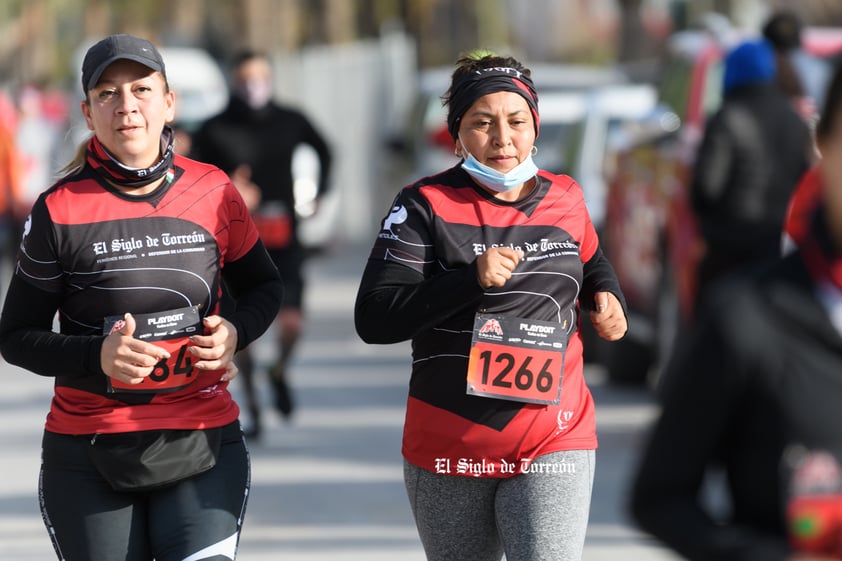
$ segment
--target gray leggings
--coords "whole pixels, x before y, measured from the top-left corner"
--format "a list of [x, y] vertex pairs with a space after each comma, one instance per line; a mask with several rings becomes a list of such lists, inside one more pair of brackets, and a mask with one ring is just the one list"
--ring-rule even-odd
[[574, 450], [548, 454], [535, 460], [534, 466], [564, 466], [559, 470], [536, 470], [506, 478], [481, 478], [436, 474], [404, 462], [404, 478], [411, 507], [428, 561], [499, 561], [505, 552], [507, 561], [581, 561], [589, 512], [595, 465], [595, 450]]

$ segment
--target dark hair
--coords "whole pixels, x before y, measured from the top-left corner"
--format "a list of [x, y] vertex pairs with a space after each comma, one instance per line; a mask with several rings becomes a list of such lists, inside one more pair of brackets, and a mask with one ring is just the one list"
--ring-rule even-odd
[[820, 139], [829, 137], [835, 127], [842, 111], [842, 64], [837, 63], [834, 65], [832, 77], [825, 95], [824, 105], [821, 109], [820, 117], [816, 125], [815, 135]]
[[457, 67], [452, 74], [450, 87], [442, 98], [443, 105], [448, 108], [447, 121], [448, 131], [453, 139], [457, 139], [461, 117], [477, 99], [483, 95], [499, 91], [510, 91], [522, 96], [526, 100], [532, 114], [536, 137], [539, 129], [538, 96], [531, 78], [531, 71], [513, 57], [503, 57], [483, 52], [463, 56], [457, 60]]
[[513, 68], [531, 77], [531, 71], [520, 62], [514, 58], [509, 56], [500, 56], [492, 54], [483, 54], [479, 56], [475, 54], [464, 54], [456, 62], [456, 68], [451, 76], [451, 85], [447, 92], [441, 97], [443, 105], [450, 107], [452, 101], [453, 85], [457, 83], [459, 79], [468, 74], [479, 70], [498, 67]]
[[763, 36], [772, 43], [773, 47], [779, 51], [788, 51], [797, 48], [801, 46], [801, 39], [802, 23], [798, 15], [793, 10], [781, 10], [774, 13], [767, 21], [762, 29]]
[[787, 96], [798, 98], [805, 95], [805, 89], [790, 55], [786, 52], [776, 51], [775, 58], [777, 69], [776, 76], [776, 80], [779, 86]]
[[261, 51], [250, 49], [245, 49], [235, 53], [230, 62], [230, 66], [232, 70], [236, 69], [245, 62], [256, 59], [270, 60], [267, 54]]

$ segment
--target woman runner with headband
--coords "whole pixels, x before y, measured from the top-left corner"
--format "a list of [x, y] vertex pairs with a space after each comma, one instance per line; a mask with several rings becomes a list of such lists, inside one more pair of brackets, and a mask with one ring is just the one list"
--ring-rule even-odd
[[[168, 86], [163, 58], [150, 41], [129, 35], [112, 35], [91, 46], [83, 60], [81, 111], [92, 134], [64, 176], [40, 195], [27, 218], [15, 273], [8, 290], [0, 323], [0, 351], [8, 362], [56, 380], [43, 438], [39, 494], [41, 511], [58, 558], [67, 561], [192, 561], [235, 558], [250, 484], [249, 457], [228, 383], [237, 374], [231, 358], [269, 327], [280, 305], [282, 284], [237, 189], [220, 169], [174, 154], [172, 122], [176, 97]], [[223, 278], [237, 301], [229, 315], [218, 315]], [[58, 311], [59, 332], [51, 330]]]
[[508, 561], [576, 561], [581, 558], [588, 518], [597, 444], [593, 401], [584, 379], [580, 320], [585, 309], [600, 336], [610, 341], [621, 338], [627, 329], [624, 301], [613, 269], [602, 253], [579, 186], [572, 178], [539, 170], [531, 160], [539, 130], [538, 96], [528, 70], [514, 58], [489, 55], [460, 58], [444, 101], [448, 108], [448, 128], [461, 161], [453, 167], [401, 189], [383, 222], [363, 274], [355, 306], [356, 329], [365, 342], [383, 344], [412, 340], [412, 366], [402, 448], [406, 490], [428, 560], [498, 561], [505, 554]]

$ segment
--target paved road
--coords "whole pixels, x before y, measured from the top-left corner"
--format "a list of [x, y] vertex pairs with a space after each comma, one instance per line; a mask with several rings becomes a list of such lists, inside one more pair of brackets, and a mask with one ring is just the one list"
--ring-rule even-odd
[[[253, 487], [238, 559], [242, 561], [274, 561], [293, 558], [298, 561], [420, 561], [424, 559], [404, 493], [400, 453], [400, 440], [409, 364], [408, 345], [369, 346], [356, 339], [350, 313], [366, 249], [351, 247], [312, 261], [309, 266], [311, 288], [307, 295], [309, 318], [307, 335], [300, 347], [291, 375], [300, 407], [292, 423], [284, 424], [269, 408], [269, 391], [263, 376], [259, 381], [266, 397], [268, 427], [262, 440], [252, 446]], [[38, 510], [36, 496], [40, 435], [50, 396], [50, 381], [4, 364], [0, 364], [4, 390], [0, 395], [0, 560], [47, 561], [54, 559]], [[630, 560], [671, 561], [677, 559], [634, 530], [622, 510], [626, 484], [642, 434], [656, 412], [646, 392], [612, 388], [601, 383], [599, 371], [591, 369], [587, 372], [596, 398], [600, 442], [593, 504], [584, 561]], [[257, 357], [268, 363], [274, 351], [266, 338], [257, 345]]]

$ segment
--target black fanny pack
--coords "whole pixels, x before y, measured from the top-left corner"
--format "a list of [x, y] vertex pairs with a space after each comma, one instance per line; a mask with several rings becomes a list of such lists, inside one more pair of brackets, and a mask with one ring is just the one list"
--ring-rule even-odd
[[206, 471], [215, 466], [221, 444], [223, 427], [200, 430], [161, 430], [93, 435], [88, 448], [90, 459], [104, 479], [117, 491], [142, 491], [165, 486]]

